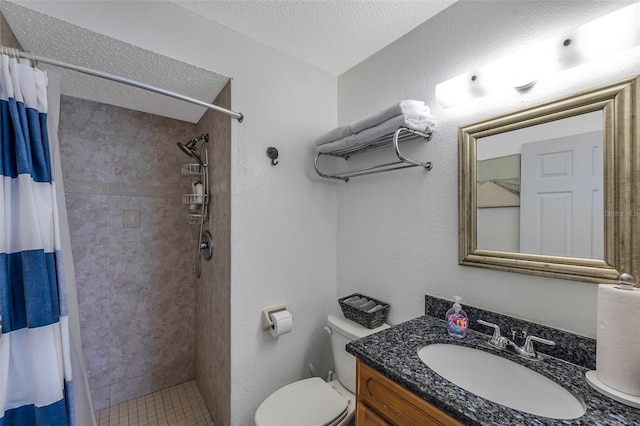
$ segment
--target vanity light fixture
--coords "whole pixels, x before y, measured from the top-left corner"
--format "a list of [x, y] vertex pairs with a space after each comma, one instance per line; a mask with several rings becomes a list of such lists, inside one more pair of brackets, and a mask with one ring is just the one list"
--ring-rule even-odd
[[540, 78], [589, 62], [602, 56], [622, 51], [640, 45], [640, 1], [597, 19], [558, 36], [545, 41], [477, 69], [460, 75], [436, 85], [436, 98], [439, 104], [446, 108], [477, 98], [510, 90], [525, 90], [533, 86]]

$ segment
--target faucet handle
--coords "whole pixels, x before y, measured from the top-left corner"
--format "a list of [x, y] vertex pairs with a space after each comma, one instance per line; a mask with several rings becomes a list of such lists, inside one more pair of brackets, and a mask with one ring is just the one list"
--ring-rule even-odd
[[526, 338], [529, 332], [525, 329], [511, 329], [511, 341], [519, 345], [523, 346]]
[[554, 346], [556, 342], [542, 338], [532, 335], [528, 335], [525, 340], [525, 345], [524, 343], [523, 349], [525, 356], [532, 357], [532, 358], [538, 356], [534, 348], [533, 342], [543, 343], [547, 345]]
[[507, 343], [507, 339], [501, 336], [500, 326], [480, 319], [476, 320], [480, 324], [490, 327], [494, 329], [492, 338], [489, 343], [493, 346], [499, 349], [505, 349]]

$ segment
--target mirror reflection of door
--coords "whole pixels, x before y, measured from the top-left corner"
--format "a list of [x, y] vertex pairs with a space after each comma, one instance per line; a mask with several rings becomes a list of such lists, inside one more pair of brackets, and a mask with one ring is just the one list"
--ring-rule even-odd
[[[477, 142], [476, 209], [477, 229], [477, 249], [544, 255], [596, 259], [604, 259], [603, 163], [603, 114], [601, 110], [479, 138]], [[536, 184], [534, 176], [541, 176]], [[539, 147], [537, 152], [531, 147]]]
[[584, 258], [603, 259], [603, 182], [602, 131], [589, 133], [523, 144], [521, 150], [522, 159], [520, 223], [526, 225], [520, 227], [520, 252], [545, 255]]

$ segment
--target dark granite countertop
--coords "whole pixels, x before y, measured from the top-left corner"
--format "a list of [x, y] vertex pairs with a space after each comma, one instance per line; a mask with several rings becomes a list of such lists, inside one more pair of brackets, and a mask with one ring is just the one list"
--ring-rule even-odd
[[[586, 368], [549, 356], [540, 361], [529, 361], [509, 352], [495, 349], [487, 344], [489, 336], [469, 329], [464, 340], [447, 335], [445, 321], [425, 315], [350, 343], [346, 347], [348, 352], [386, 376], [440, 409], [468, 425], [597, 425], [640, 425], [640, 410], [621, 404], [602, 395], [590, 387], [585, 378]], [[447, 343], [467, 346], [494, 353], [528, 367], [560, 384], [583, 401], [586, 407], [586, 414], [574, 420], [561, 420], [539, 417], [497, 404], [466, 391], [443, 378], [425, 365], [418, 356], [418, 348], [431, 343]]]

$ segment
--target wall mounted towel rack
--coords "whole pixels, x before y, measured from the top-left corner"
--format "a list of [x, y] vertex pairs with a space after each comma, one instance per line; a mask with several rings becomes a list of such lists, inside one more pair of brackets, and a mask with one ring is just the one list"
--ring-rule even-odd
[[[426, 142], [432, 139], [432, 133], [426, 133], [406, 128], [399, 128], [393, 132], [380, 137], [368, 143], [329, 152], [318, 152], [314, 163], [315, 169], [319, 176], [324, 178], [341, 180], [348, 182], [351, 177], [361, 176], [366, 175], [413, 167], [422, 167], [427, 170], [431, 170], [433, 166], [431, 162], [421, 162], [410, 159], [404, 156], [401, 152], [399, 146], [400, 142], [418, 138], [423, 138]], [[337, 173], [325, 173], [320, 170], [318, 164], [320, 158], [324, 156], [339, 157], [347, 161], [351, 156], [384, 148], [390, 147], [394, 147], [398, 161], [370, 166]]]

